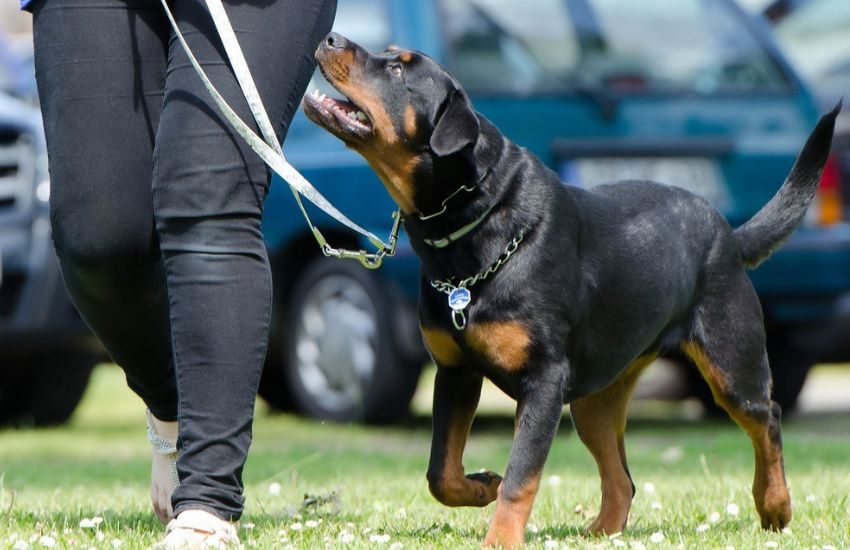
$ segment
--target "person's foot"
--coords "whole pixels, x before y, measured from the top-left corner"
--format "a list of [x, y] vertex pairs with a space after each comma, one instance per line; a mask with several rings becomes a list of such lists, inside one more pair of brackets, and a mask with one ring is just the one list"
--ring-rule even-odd
[[151, 474], [151, 498], [154, 511], [161, 522], [166, 523], [173, 518], [171, 499], [174, 490], [179, 484], [176, 467], [177, 453], [176, 443], [178, 434], [178, 423], [161, 421], [156, 418], [147, 409], [148, 438], [153, 447]]
[[219, 518], [213, 514], [203, 510], [185, 510], [167, 524], [166, 537], [152, 548], [159, 550], [204, 550], [234, 548], [239, 548], [239, 540], [235, 524]]

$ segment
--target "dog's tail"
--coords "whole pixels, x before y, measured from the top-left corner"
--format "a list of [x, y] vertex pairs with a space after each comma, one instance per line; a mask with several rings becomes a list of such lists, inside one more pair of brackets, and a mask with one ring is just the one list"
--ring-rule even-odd
[[841, 101], [831, 112], [822, 116], [806, 142], [785, 182], [771, 200], [749, 220], [733, 231], [739, 247], [743, 263], [748, 268], [754, 268], [767, 258], [790, 236], [800, 223], [815, 195], [830, 148], [836, 119], [842, 105]]

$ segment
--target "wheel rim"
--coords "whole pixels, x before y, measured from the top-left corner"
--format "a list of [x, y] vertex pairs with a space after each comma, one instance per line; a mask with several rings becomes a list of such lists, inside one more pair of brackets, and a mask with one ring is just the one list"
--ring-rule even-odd
[[377, 312], [372, 300], [364, 287], [357, 281], [345, 275], [330, 275], [319, 280], [307, 293], [297, 319], [295, 333], [295, 360], [297, 376], [311, 403], [317, 408], [332, 413], [362, 411], [365, 391], [375, 369], [377, 342]]

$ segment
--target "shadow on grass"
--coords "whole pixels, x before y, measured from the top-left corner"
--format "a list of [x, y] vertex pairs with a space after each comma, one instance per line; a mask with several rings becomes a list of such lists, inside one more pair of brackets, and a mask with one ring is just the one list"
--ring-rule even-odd
[[[673, 430], [682, 433], [703, 433], [716, 430], [739, 430], [737, 426], [731, 419], [723, 417], [689, 418], [675, 415], [667, 417], [633, 415], [628, 418], [627, 433], [634, 434], [644, 432], [656, 433]], [[850, 441], [850, 433], [846, 429], [848, 415], [845, 411], [834, 413], [813, 413], [788, 415], [782, 422], [783, 428], [792, 431], [799, 431], [815, 436], [833, 437], [837, 435]], [[473, 426], [474, 433], [514, 433], [514, 417], [510, 414], [489, 413], [476, 415]], [[402, 427], [408, 429], [430, 430], [432, 424], [431, 415], [414, 415]], [[569, 412], [564, 412], [558, 434], [573, 434], [574, 428]]]

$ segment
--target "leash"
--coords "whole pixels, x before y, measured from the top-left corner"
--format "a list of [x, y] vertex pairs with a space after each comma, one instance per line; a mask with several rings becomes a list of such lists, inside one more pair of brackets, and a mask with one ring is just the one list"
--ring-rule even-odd
[[[387, 243], [355, 223], [337, 209], [285, 159], [281, 146], [277, 141], [273, 126], [263, 105], [229, 19], [220, 0], [205, 0], [206, 4], [225, 49], [229, 61], [263, 137], [258, 136], [236, 113], [227, 103], [212, 83], [190, 49], [174, 18], [166, 0], [160, 1], [176, 35], [195, 70], [223, 115], [233, 128], [273, 171], [287, 182], [299, 207], [324, 256], [358, 260], [367, 269], [376, 269], [382, 264], [384, 257], [394, 255], [401, 221], [400, 210], [393, 213], [394, 223]], [[377, 252], [371, 253], [365, 251], [331, 247], [319, 229], [312, 222], [301, 199], [302, 195], [317, 207], [342, 224], [365, 237], [377, 248]]]
[[456, 330], [460, 331], [464, 330], [467, 321], [464, 311], [471, 302], [472, 296], [469, 287], [497, 272], [509, 259], [515, 253], [524, 237], [525, 230], [523, 228], [517, 236], [509, 242], [504, 251], [496, 260], [485, 269], [475, 275], [463, 279], [456, 284], [452, 283], [454, 278], [443, 280], [432, 280], [430, 283], [433, 288], [448, 295], [448, 304], [452, 311], [452, 322]]

